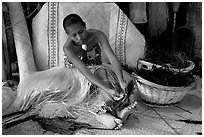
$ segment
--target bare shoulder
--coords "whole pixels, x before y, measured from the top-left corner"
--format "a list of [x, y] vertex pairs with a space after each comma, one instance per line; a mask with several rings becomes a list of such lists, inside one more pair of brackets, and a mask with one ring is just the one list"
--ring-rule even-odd
[[100, 43], [107, 39], [106, 35], [105, 34], [105, 33], [100, 30], [92, 29], [90, 29], [89, 32], [93, 33], [95, 37], [96, 37], [98, 42]]
[[97, 36], [105, 36], [105, 33], [100, 30], [94, 29], [89, 29], [89, 33], [90, 32]]
[[71, 38], [68, 38], [64, 44], [63, 47], [64, 52], [66, 51], [70, 51], [68, 50], [72, 48], [69, 48], [72, 46], [72, 42]]
[[63, 46], [63, 48], [69, 47], [68, 46], [71, 41], [71, 39], [69, 37], [65, 42]]

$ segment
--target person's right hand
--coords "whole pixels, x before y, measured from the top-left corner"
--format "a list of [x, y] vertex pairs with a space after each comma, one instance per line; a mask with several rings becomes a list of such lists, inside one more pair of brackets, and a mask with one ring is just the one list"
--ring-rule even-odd
[[113, 89], [107, 89], [106, 91], [109, 96], [110, 99], [112, 100], [116, 100], [117, 101], [121, 99], [123, 97], [124, 93], [119, 93]]
[[113, 99], [117, 101], [121, 99], [122, 97], [123, 99], [124, 94], [125, 93], [121, 92], [120, 93], [116, 91], [115, 91], [112, 97]]

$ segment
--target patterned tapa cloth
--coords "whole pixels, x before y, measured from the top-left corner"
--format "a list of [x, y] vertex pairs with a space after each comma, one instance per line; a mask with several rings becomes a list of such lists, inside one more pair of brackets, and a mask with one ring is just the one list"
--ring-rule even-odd
[[143, 36], [132, 23], [123, 12], [116, 4], [112, 3], [46, 3], [39, 12], [33, 20], [33, 48], [36, 65], [39, 70], [45, 70], [54, 67], [58, 66], [64, 63], [63, 55], [64, 56], [63, 50], [63, 46], [65, 42], [68, 37], [63, 28], [63, 20], [65, 16], [71, 13], [79, 14], [86, 23], [87, 29], [91, 28], [98, 29], [104, 32], [109, 39], [109, 42], [113, 50], [120, 61], [124, 64], [134, 67], [138, 59], [139, 58], [143, 57], [144, 53], [145, 45], [145, 41]]

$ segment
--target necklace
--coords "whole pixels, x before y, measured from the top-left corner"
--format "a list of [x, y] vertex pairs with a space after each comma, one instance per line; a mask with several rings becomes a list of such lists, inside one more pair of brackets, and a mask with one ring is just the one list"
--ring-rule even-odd
[[83, 44], [82, 45], [82, 49], [86, 51], [87, 49], [87, 44], [85, 44], [88, 43], [88, 40], [90, 36], [90, 35], [87, 31], [87, 33], [86, 43]]
[[90, 34], [88, 32], [87, 35], [86, 41], [83, 45], [82, 43], [82, 45], [74, 41], [75, 45], [78, 46], [82, 46], [82, 49], [86, 51], [87, 49], [87, 44], [85, 43], [88, 43], [89, 40], [88, 40], [90, 36]]
[[87, 45], [86, 44], [82, 44], [82, 50], [83, 48], [86, 52], [87, 48]]

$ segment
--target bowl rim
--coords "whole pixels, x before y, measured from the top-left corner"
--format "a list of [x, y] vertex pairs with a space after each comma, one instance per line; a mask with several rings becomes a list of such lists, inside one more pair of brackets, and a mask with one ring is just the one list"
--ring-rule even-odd
[[165, 86], [151, 82], [141, 77], [134, 73], [133, 72], [133, 76], [136, 81], [137, 82], [148, 85], [149, 86], [156, 88], [159, 88], [169, 90], [182, 90], [183, 89], [184, 90], [191, 89], [196, 83], [195, 77], [193, 75], [193, 82], [186, 86], [177, 86], [179, 87], [171, 86]]
[[[193, 61], [189, 60], [186, 61], [189, 63], [189, 66], [185, 67], [187, 68], [183, 68], [177, 69], [179, 68], [172, 68], [174, 67], [171, 68], [168, 63], [167, 66], [169, 66], [170, 70], [174, 72], [188, 73], [190, 71], [194, 69], [195, 65], [195, 63]], [[143, 59], [139, 59], [138, 62], [138, 64], [145, 65], [147, 68], [147, 70], [153, 70], [153, 66], [157, 68], [162, 68], [162, 66], [158, 64], [154, 64]]]

